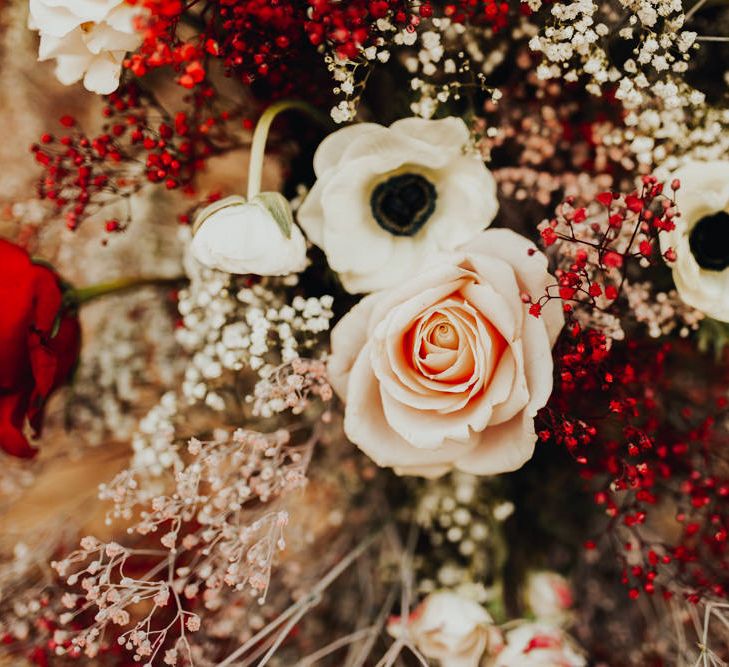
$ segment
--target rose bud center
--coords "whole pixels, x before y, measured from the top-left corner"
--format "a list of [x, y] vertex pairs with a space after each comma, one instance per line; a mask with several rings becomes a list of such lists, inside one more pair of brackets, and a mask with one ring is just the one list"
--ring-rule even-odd
[[456, 330], [450, 322], [443, 322], [434, 327], [432, 333], [431, 342], [439, 347], [451, 349], [457, 349], [459, 340]]

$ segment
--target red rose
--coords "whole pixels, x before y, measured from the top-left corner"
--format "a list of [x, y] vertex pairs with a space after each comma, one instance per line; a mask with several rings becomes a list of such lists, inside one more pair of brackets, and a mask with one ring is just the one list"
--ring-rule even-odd
[[34, 263], [23, 249], [5, 240], [0, 240], [0, 447], [10, 454], [21, 457], [33, 457], [36, 452], [23, 434], [26, 418], [36, 436], [40, 435], [45, 404], [50, 394], [68, 379], [77, 361], [80, 347], [80, 326], [75, 312], [64, 307], [62, 286], [58, 275], [48, 267]]

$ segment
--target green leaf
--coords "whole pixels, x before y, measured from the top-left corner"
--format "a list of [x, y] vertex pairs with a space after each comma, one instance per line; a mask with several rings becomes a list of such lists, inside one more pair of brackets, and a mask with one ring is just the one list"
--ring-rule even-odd
[[250, 202], [257, 203], [264, 207], [272, 216], [280, 228], [285, 238], [290, 239], [292, 234], [292, 228], [294, 224], [293, 214], [289, 202], [281, 193], [275, 192], [262, 192], [255, 196]]
[[729, 323], [722, 322], [707, 318], [701, 321], [697, 337], [699, 350], [703, 352], [713, 351], [717, 362], [721, 357], [725, 349], [729, 344]]

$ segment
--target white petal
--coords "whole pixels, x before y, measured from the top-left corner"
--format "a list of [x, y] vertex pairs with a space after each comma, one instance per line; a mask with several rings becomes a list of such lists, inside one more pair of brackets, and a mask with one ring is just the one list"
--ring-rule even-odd
[[124, 56], [124, 52], [120, 53], [114, 52], [107, 52], [95, 56], [89, 66], [84, 79], [84, 85], [87, 90], [103, 95], [109, 94], [113, 92], [118, 88], [121, 71], [121, 64]]
[[337, 323], [331, 333], [331, 354], [328, 361], [328, 375], [330, 383], [339, 396], [346, 402], [346, 394], [350, 371], [356, 358], [367, 341], [367, 323], [374, 304], [375, 295], [370, 295], [359, 302]]
[[386, 132], [385, 128], [374, 123], [357, 123], [338, 130], [328, 135], [321, 143], [315, 153], [313, 163], [314, 170], [317, 177], [322, 177], [329, 170], [337, 166], [341, 160], [344, 150], [355, 140], [368, 134], [376, 132]]
[[90, 54], [85, 55], [66, 55], [57, 57], [56, 62], [55, 74], [60, 83], [66, 85], [70, 85], [82, 79], [86, 71], [91, 64], [94, 57]]

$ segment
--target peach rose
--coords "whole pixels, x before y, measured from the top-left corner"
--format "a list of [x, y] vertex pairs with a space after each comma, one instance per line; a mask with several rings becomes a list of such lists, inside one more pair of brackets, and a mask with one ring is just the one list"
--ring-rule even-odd
[[379, 465], [393, 467], [397, 473], [436, 477], [454, 468], [476, 474], [495, 474], [518, 469], [532, 456], [536, 440], [533, 418], [551, 394], [553, 363], [550, 349], [564, 323], [559, 302], [549, 301], [539, 319], [529, 315], [522, 294], [541, 295], [553, 278], [548, 274], [546, 257], [529, 241], [508, 229], [487, 229], [461, 249], [433, 257], [427, 268], [396, 287], [367, 296], [345, 315], [332, 332], [332, 352], [329, 362], [330, 382], [346, 404], [344, 425], [347, 436]]

